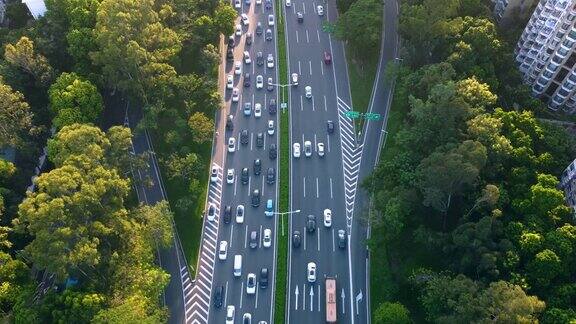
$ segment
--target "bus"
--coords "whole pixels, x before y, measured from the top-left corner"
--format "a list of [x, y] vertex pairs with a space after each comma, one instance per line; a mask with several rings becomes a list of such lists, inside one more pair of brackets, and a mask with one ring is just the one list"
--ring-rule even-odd
[[337, 303], [336, 282], [336, 278], [327, 277], [325, 280], [325, 287], [326, 291], [325, 295], [326, 297], [326, 323], [337, 323]]

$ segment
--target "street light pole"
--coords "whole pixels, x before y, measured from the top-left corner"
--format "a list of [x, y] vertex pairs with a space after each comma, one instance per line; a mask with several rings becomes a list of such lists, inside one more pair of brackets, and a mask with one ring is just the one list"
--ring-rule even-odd
[[285, 95], [284, 88], [287, 87], [294, 85], [292, 83], [284, 84], [269, 83], [267, 84], [274, 86], [279, 87], [283, 90], [281, 90], [282, 96], [282, 102], [283, 104], [285, 99], [284, 97]]
[[[292, 210], [294, 211], [280, 212], [273, 212], [270, 214], [275, 215], [281, 216], [289, 214], [299, 213], [302, 211], [300, 210]], [[283, 217], [281, 217], [282, 235], [282, 236], [286, 235], [284, 233], [284, 226]]]

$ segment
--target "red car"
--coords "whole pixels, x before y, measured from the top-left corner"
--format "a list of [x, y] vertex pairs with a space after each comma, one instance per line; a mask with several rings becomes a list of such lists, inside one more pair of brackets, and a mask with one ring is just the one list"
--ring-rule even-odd
[[328, 65], [331, 64], [332, 58], [331, 53], [327, 51], [324, 51], [324, 63]]

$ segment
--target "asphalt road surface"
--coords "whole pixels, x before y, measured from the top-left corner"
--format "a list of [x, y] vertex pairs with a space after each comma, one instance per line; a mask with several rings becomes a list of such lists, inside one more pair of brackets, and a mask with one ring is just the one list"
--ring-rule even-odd
[[[289, 74], [298, 73], [298, 85], [290, 87], [291, 131], [291, 210], [301, 209], [301, 213], [291, 215], [290, 232], [299, 231], [302, 237], [300, 248], [290, 245], [289, 258], [289, 273], [287, 313], [286, 323], [321, 323], [326, 321], [325, 277], [334, 277], [337, 282], [337, 315], [339, 323], [353, 323], [353, 304], [350, 296], [355, 293], [350, 289], [350, 265], [348, 261], [349, 250], [338, 246], [338, 230], [344, 230], [348, 239], [352, 223], [351, 219], [361, 154], [360, 148], [356, 143], [354, 126], [351, 120], [345, 117], [344, 113], [351, 109], [351, 98], [343, 44], [324, 32], [323, 25], [326, 21], [335, 22], [337, 18], [335, 2], [293, 0], [290, 6], [282, 5], [285, 12]], [[309, 282], [307, 276], [307, 264], [313, 261], [317, 266], [316, 282]], [[306, 225], [308, 214], [316, 217], [316, 230], [307, 233]], [[333, 223], [329, 227], [324, 224], [324, 209], [331, 209]], [[298, 143], [302, 152], [300, 158], [293, 157], [293, 143]], [[305, 156], [305, 144], [309, 140], [311, 144], [312, 157]], [[330, 119], [335, 124], [335, 131], [328, 134], [327, 123]], [[318, 142], [324, 144], [324, 157], [319, 156]], [[307, 99], [305, 88], [311, 86], [312, 97]], [[331, 56], [331, 62], [325, 62], [325, 52]], [[319, 14], [318, 6], [322, 6], [323, 14]], [[302, 14], [302, 21], [297, 20], [298, 14]]]
[[[263, 320], [271, 324], [273, 317], [274, 283], [277, 233], [276, 228], [277, 218], [264, 215], [267, 200], [272, 198], [275, 208], [278, 194], [276, 181], [271, 184], [267, 183], [267, 168], [274, 168], [278, 179], [278, 158], [270, 159], [269, 154], [271, 144], [278, 145], [278, 114], [269, 112], [270, 99], [275, 99], [279, 107], [276, 86], [267, 91], [268, 78], [272, 78], [272, 83], [277, 83], [278, 77], [277, 67], [276, 26], [268, 26], [268, 15], [274, 14], [274, 7], [266, 9], [265, 1], [258, 5], [254, 0], [249, 4], [242, 0], [241, 7], [238, 12], [248, 14], [249, 26], [242, 26], [241, 36], [235, 36], [234, 58], [234, 62], [226, 61], [224, 57], [224, 79], [219, 81], [226, 105], [217, 116], [216, 134], [212, 162], [220, 168], [218, 181], [209, 188], [208, 205], [214, 204], [217, 210], [215, 222], [204, 221], [203, 242], [213, 237], [214, 241], [202, 244], [216, 253], [204, 253], [200, 261], [195, 285], [202, 279], [211, 289], [207, 290], [210, 297], [206, 318], [208, 323], [225, 323], [227, 305], [235, 307], [235, 323], [241, 323], [243, 315], [247, 313], [251, 315], [253, 324]], [[233, 75], [234, 87], [238, 89], [240, 97], [238, 102], [232, 102], [232, 90], [226, 88], [226, 79], [227, 75]], [[255, 274], [257, 280], [255, 294], [247, 294], [247, 277], [249, 273]], [[242, 268], [240, 277], [234, 277], [233, 272], [235, 255], [242, 255]], [[224, 290], [222, 307], [215, 307], [213, 302], [215, 291], [220, 287]], [[228, 244], [226, 260], [218, 260], [217, 251], [222, 240]], [[269, 273], [268, 287], [262, 287], [259, 283], [261, 268], [267, 268]], [[245, 211], [244, 222], [240, 224], [235, 221], [236, 207], [243, 204]], [[252, 207], [251, 202], [251, 195], [255, 189], [260, 190], [260, 207]], [[264, 247], [263, 235], [266, 228], [272, 231], [272, 242], [270, 247]], [[232, 213], [231, 222], [227, 224], [222, 220], [226, 206], [230, 206]], [[234, 137], [236, 141], [236, 149], [234, 153], [227, 152], [227, 144], [230, 137]], [[255, 230], [258, 236], [256, 248], [250, 248], [250, 233]], [[249, 179], [245, 185], [241, 180], [241, 172], [244, 167], [249, 169]], [[261, 159], [261, 174], [254, 175], [254, 159]], [[233, 130], [225, 130], [226, 119], [229, 114], [233, 115]], [[229, 168], [234, 170], [235, 178], [232, 184], [227, 183], [226, 178]], [[256, 89], [256, 79], [257, 75], [262, 75], [264, 82], [262, 89]], [[241, 62], [242, 71], [241, 75], [234, 75], [234, 63]], [[250, 103], [253, 108], [249, 116], [244, 116], [244, 103]], [[241, 144], [241, 133], [244, 130], [248, 131], [248, 144]], [[246, 64], [243, 59], [243, 52], [248, 50], [252, 63]], [[256, 62], [257, 52], [262, 52], [264, 64], [259, 66]], [[254, 109], [257, 103], [262, 107], [261, 117], [256, 118]], [[267, 67], [267, 54], [272, 54], [274, 61], [273, 67]], [[267, 132], [269, 120], [274, 122], [274, 132], [271, 136]], [[248, 87], [244, 85], [245, 73], [250, 73], [251, 83]], [[213, 254], [212, 267], [207, 266], [201, 271], [203, 265]], [[262, 35], [256, 35], [256, 26], [259, 21], [263, 29]], [[269, 27], [272, 32], [272, 40], [266, 40], [265, 33]], [[247, 33], [251, 33], [253, 38], [252, 45], [246, 44]], [[263, 140], [262, 147], [258, 147], [258, 133], [262, 133]], [[198, 318], [198, 322], [206, 322], [202, 318]]]

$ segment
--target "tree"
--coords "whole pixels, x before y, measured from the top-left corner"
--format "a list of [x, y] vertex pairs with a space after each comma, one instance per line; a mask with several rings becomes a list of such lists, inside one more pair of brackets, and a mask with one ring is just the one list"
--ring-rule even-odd
[[545, 287], [549, 285], [550, 281], [557, 277], [563, 271], [562, 262], [560, 258], [552, 251], [548, 249], [546, 249], [534, 255], [536, 256], [530, 261], [527, 267], [529, 277], [531, 278], [534, 283], [540, 287]]
[[103, 0], [98, 9], [95, 31], [96, 39], [99, 49], [91, 55], [94, 62], [102, 67], [102, 71], [108, 84], [142, 98], [147, 105], [148, 99], [164, 93], [172, 78], [176, 77], [176, 71], [170, 64], [180, 50], [181, 46], [177, 33], [162, 24], [157, 13], [154, 9], [154, 0]]
[[234, 23], [237, 16], [238, 15], [236, 11], [231, 5], [230, 3], [220, 1], [214, 12], [214, 24], [219, 35], [220, 34], [227, 35], [231, 35], [234, 31]]
[[211, 140], [213, 135], [214, 128], [214, 124], [204, 113], [200, 112], [195, 112], [189, 117], [188, 124], [191, 130], [193, 136], [193, 140], [198, 144], [202, 144]]
[[117, 305], [100, 311], [94, 318], [92, 322], [96, 324], [117, 323], [136, 323], [149, 324], [162, 323], [166, 322], [167, 315], [165, 310], [151, 309], [146, 299], [140, 296], [134, 296], [122, 301]]
[[478, 299], [481, 309], [485, 312], [482, 316], [483, 322], [489, 321], [495, 321], [499, 323], [536, 323], [540, 313], [544, 310], [546, 304], [535, 296], [530, 296], [525, 293], [522, 288], [504, 281], [497, 281], [490, 284], [488, 288], [481, 293]]
[[458, 95], [474, 109], [479, 112], [483, 112], [487, 108], [492, 107], [496, 102], [497, 96], [491, 92], [488, 84], [479, 82], [475, 77], [465, 79], [461, 80], [456, 83], [457, 91]]
[[33, 131], [32, 121], [33, 115], [28, 104], [25, 100], [23, 95], [19, 92], [15, 91], [0, 78], [0, 147], [7, 146], [20, 146], [25, 142], [23, 135]]
[[168, 176], [172, 179], [179, 179], [190, 180], [198, 177], [203, 170], [203, 165], [195, 153], [189, 153], [184, 156], [180, 156], [172, 153], [164, 163], [167, 169]]
[[397, 302], [396, 303], [388, 302], [384, 302], [378, 306], [374, 314], [375, 324], [386, 324], [390, 323], [401, 324], [408, 324], [412, 323], [410, 318], [409, 313], [405, 306]]
[[50, 87], [49, 92], [50, 108], [55, 117], [53, 121], [54, 125], [59, 129], [64, 126], [76, 123], [94, 123], [99, 117], [103, 109], [103, 100], [97, 88], [91, 82], [84, 80], [74, 73], [62, 73]]
[[346, 12], [339, 17], [336, 24], [335, 35], [339, 38], [344, 40], [349, 43], [350, 47], [358, 58], [365, 59], [376, 57], [379, 52], [380, 46], [380, 38], [382, 26], [382, 13], [383, 7], [381, 1], [375, 0], [356, 0]]
[[46, 86], [51, 82], [53, 71], [46, 58], [39, 54], [35, 53], [33, 41], [24, 36], [15, 44], [7, 44], [5, 50], [4, 57], [9, 63], [29, 74], [34, 78], [38, 85]]

